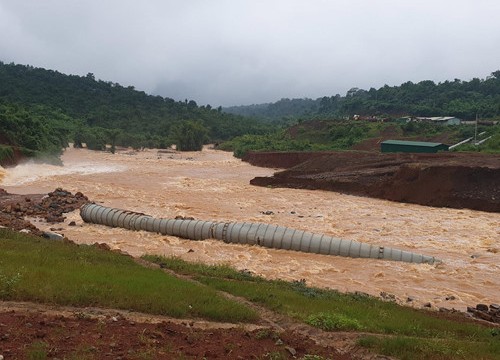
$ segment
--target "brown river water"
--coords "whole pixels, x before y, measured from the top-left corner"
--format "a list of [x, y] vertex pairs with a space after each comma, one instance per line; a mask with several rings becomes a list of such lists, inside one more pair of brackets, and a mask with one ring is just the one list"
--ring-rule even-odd
[[[62, 233], [76, 242], [88, 244], [103, 242], [137, 257], [146, 253], [180, 257], [188, 261], [199, 261], [210, 264], [226, 263], [240, 270], [245, 269], [269, 279], [298, 280], [305, 279], [308, 285], [351, 292], [359, 291], [378, 296], [382, 291], [394, 295], [401, 304], [419, 307], [430, 301], [431, 306], [461, 309], [480, 303], [500, 303], [500, 214], [461, 209], [434, 208], [316, 190], [274, 189], [248, 185], [254, 176], [270, 176], [275, 170], [251, 166], [235, 158], [229, 153], [206, 149], [202, 152], [180, 153], [161, 153], [155, 150], [121, 151], [114, 154], [69, 148], [62, 156], [64, 166], [41, 165], [28, 163], [5, 170], [0, 186], [13, 194], [46, 193], [61, 187], [74, 193], [80, 191], [94, 201], [103, 205], [145, 213], [157, 217], [172, 218], [178, 215], [212, 221], [239, 221], [271, 223], [347, 239], [392, 247], [438, 257], [444, 262], [437, 265], [415, 264], [369, 259], [355, 259], [271, 249], [254, 246], [226, 244], [215, 240], [193, 241], [144, 232], [138, 232], [84, 223], [76, 211], [67, 215]], [[53, 226], [35, 218], [35, 226], [46, 230]], [[70, 221], [75, 221], [77, 226], [67, 226]]]

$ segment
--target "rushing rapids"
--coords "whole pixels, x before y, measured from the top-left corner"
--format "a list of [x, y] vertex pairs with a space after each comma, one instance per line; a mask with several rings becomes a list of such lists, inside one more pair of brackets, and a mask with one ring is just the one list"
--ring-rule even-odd
[[[257, 176], [270, 176], [275, 170], [252, 166], [232, 157], [229, 153], [207, 150], [201, 153], [165, 153], [149, 150], [139, 152], [123, 151], [114, 154], [69, 148], [62, 156], [64, 167], [34, 164], [9, 168], [1, 186], [11, 193], [47, 193], [59, 186], [73, 192], [81, 191], [92, 200], [105, 206], [127, 209], [165, 218], [180, 216], [227, 222], [265, 222], [372, 244], [382, 244], [408, 251], [434, 255], [444, 263], [435, 265], [380, 261], [375, 259], [352, 259], [225, 243], [209, 240], [193, 242], [176, 237], [144, 232], [131, 232], [127, 230], [83, 223], [77, 210], [68, 214], [62, 233], [78, 243], [105, 242], [113, 248], [118, 248], [133, 255], [148, 253], [182, 257], [186, 260], [229, 264], [241, 270], [245, 269], [268, 278], [291, 280], [305, 279], [309, 285], [332, 288], [342, 291], [363, 291], [377, 296], [382, 292], [395, 295], [399, 301], [416, 306], [429, 302], [434, 306], [463, 309], [468, 305], [478, 303], [496, 303], [500, 301], [500, 243], [500, 214], [461, 209], [435, 208], [339, 194], [334, 192], [249, 186], [249, 180]], [[38, 228], [47, 229], [53, 226], [40, 220], [34, 220]], [[78, 226], [66, 226], [73, 220]]]

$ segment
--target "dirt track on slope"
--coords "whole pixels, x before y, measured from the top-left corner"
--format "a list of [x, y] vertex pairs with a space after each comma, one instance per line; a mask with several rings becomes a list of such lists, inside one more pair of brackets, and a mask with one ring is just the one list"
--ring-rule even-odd
[[[306, 355], [313, 355], [344, 360], [353, 358], [347, 354], [341, 354], [332, 346], [319, 345], [309, 338], [294, 330], [280, 331], [264, 326], [215, 323], [190, 319], [179, 320], [166, 317], [108, 309], [64, 307], [30, 303], [0, 302], [0, 352], [6, 359], [41, 358], [121, 359], [266, 359], [279, 354], [279, 359], [300, 358]], [[376, 355], [364, 355], [357, 358], [376, 358]]]
[[500, 156], [471, 153], [407, 154], [384, 154], [369, 152], [282, 153], [251, 153], [243, 159], [253, 165], [288, 169], [276, 173], [271, 177], [257, 177], [251, 180], [251, 185], [329, 190], [348, 194], [378, 198], [395, 201], [438, 207], [463, 208], [500, 213]]

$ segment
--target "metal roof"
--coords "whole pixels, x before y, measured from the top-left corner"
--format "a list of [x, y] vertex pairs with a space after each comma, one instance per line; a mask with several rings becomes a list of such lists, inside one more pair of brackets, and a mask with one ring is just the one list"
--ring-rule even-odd
[[413, 141], [395, 140], [387, 140], [382, 142], [382, 144], [402, 145], [413, 146], [430, 147], [434, 147], [443, 145], [445, 145], [441, 143], [427, 142]]
[[422, 120], [427, 120], [439, 122], [440, 121], [448, 121], [452, 119], [456, 119], [460, 120], [459, 118], [451, 116], [439, 116], [437, 117], [417, 117], [417, 119]]

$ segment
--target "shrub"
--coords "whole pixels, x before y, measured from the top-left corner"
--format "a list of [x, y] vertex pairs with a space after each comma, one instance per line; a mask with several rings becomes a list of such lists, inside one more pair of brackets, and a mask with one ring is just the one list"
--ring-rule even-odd
[[342, 314], [330, 313], [318, 313], [309, 316], [306, 321], [310, 325], [314, 326], [327, 331], [340, 330], [361, 330], [362, 328], [361, 324], [356, 320], [348, 317]]
[[7, 275], [3, 273], [0, 268], [0, 299], [7, 299], [11, 298], [16, 286], [19, 282], [20, 281], [22, 276], [20, 272], [18, 272], [12, 275]]

